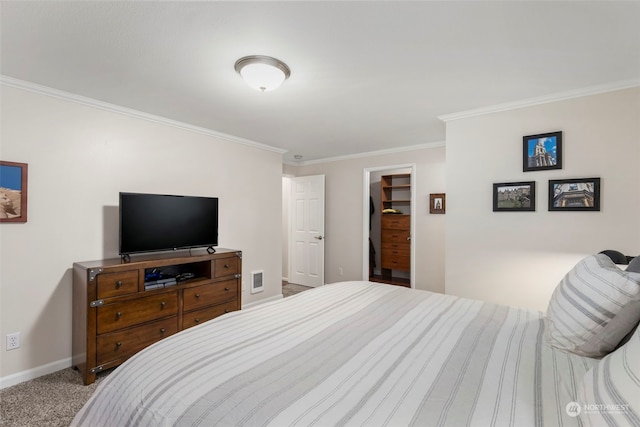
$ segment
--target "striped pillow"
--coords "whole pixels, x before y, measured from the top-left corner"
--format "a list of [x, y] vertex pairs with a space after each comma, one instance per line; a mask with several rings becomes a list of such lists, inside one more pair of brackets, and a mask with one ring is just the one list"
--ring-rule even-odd
[[577, 264], [562, 280], [553, 293], [547, 312], [547, 340], [553, 346], [563, 350], [589, 357], [601, 357], [614, 350], [616, 346], [633, 328], [640, 320], [640, 273], [626, 272], [618, 268], [609, 257], [603, 254], [598, 254], [587, 257]]
[[631, 338], [629, 342], [619, 349], [608, 355], [586, 373], [577, 391], [577, 395], [580, 406], [580, 416], [585, 425], [592, 426], [616, 425], [621, 426], [640, 426], [640, 327]]

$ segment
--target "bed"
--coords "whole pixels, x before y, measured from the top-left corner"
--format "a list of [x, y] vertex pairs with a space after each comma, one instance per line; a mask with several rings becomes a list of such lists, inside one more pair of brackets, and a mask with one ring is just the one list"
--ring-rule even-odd
[[583, 379], [599, 365], [600, 358], [581, 355], [551, 346], [546, 338], [548, 325], [544, 313], [440, 294], [368, 282], [353, 281], [332, 284], [306, 291], [288, 298], [225, 315], [157, 343], [134, 356], [108, 376], [73, 421], [72, 425], [109, 426], [385, 426], [582, 426], [584, 421], [572, 405], [583, 391]]

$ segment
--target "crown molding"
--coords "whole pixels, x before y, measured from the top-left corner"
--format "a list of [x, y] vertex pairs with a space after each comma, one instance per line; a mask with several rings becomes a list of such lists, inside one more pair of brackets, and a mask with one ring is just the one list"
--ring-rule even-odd
[[26, 81], [2, 75], [0, 75], [0, 84], [56, 98], [75, 103], [134, 118], [164, 125], [188, 131], [213, 137], [231, 142], [281, 154], [284, 154], [287, 150], [282, 149], [265, 144], [215, 131], [210, 129], [193, 125], [121, 106], [105, 102]]
[[446, 114], [438, 116], [439, 119], [445, 122], [505, 111], [565, 100], [621, 90], [630, 88], [640, 86], [640, 78], [609, 83], [555, 94], [527, 99], [464, 111], [456, 113]]
[[283, 163], [291, 166], [301, 166], [324, 163], [368, 157], [382, 155], [386, 155], [429, 148], [443, 147], [446, 143], [443, 141], [438, 141], [438, 142], [418, 144], [409, 146], [397, 147], [390, 149], [385, 149], [376, 151], [366, 152], [320, 159], [298, 162], [285, 160]]

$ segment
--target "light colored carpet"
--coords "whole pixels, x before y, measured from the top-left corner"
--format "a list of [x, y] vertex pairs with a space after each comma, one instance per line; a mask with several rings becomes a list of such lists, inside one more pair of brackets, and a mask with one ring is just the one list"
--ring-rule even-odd
[[[100, 382], [109, 374], [110, 370], [99, 373], [96, 382], [88, 386], [83, 385], [80, 374], [71, 368], [63, 370], [10, 387], [0, 390], [0, 426], [7, 427], [65, 427], [69, 425], [75, 415], [89, 398]], [[311, 288], [299, 285], [283, 282], [283, 296], [287, 297]]]
[[28, 381], [0, 391], [0, 425], [10, 427], [41, 427], [68, 426], [75, 415], [89, 398], [100, 382], [108, 375], [108, 371], [99, 374], [96, 382], [88, 386], [83, 385], [80, 374], [71, 368], [63, 370]]

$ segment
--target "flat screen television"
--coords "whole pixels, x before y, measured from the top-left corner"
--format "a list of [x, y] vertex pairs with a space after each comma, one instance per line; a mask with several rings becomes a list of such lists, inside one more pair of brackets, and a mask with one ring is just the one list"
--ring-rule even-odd
[[121, 255], [146, 252], [164, 251], [203, 247], [212, 247], [218, 245], [218, 198], [190, 196], [151, 194], [119, 192], [119, 223], [120, 227], [119, 250]]

